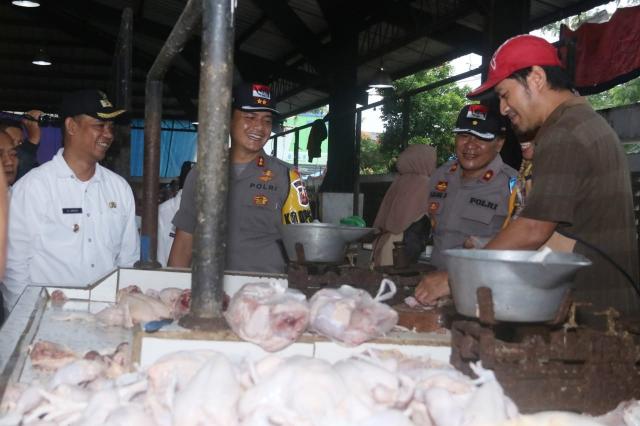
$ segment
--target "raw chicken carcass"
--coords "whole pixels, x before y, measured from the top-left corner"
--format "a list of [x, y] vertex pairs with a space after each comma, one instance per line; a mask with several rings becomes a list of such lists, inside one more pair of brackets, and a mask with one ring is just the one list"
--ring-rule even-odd
[[156, 424], [161, 425], [171, 425], [171, 410], [176, 393], [181, 392], [205, 363], [209, 360], [218, 356], [217, 352], [209, 350], [191, 350], [174, 352], [163, 356], [149, 366], [146, 372], [149, 386], [145, 399], [145, 406], [150, 412]]
[[414, 383], [409, 377], [400, 375], [388, 370], [380, 365], [376, 365], [371, 358], [359, 357], [340, 361], [334, 364], [334, 370], [338, 372], [353, 395], [360, 399], [366, 406], [376, 410], [391, 408], [406, 408], [413, 396], [414, 388]]
[[172, 318], [172, 313], [170, 308], [164, 304], [158, 299], [141, 293], [137, 291], [126, 291], [124, 289], [119, 291], [118, 295], [119, 299], [116, 305], [111, 307], [106, 308], [96, 314], [97, 319], [104, 324], [109, 325], [123, 326], [129, 328], [138, 323], [158, 320]]
[[145, 294], [159, 300], [170, 309], [171, 314], [174, 319], [179, 319], [187, 313], [188, 313], [190, 308], [191, 290], [189, 289], [183, 289], [172, 287], [168, 287], [159, 291], [152, 289], [148, 289]]
[[[388, 332], [397, 324], [398, 318], [397, 312], [379, 301], [392, 297], [395, 292], [395, 286], [391, 281], [384, 279], [378, 295], [374, 300], [366, 291], [346, 285], [342, 286], [338, 289], [322, 289], [315, 293], [310, 300], [310, 325], [311, 329], [331, 339], [349, 346], [355, 346], [375, 338], [380, 337]], [[383, 287], [388, 284], [391, 288], [391, 293], [382, 295]]]
[[370, 417], [363, 421], [357, 424], [359, 426], [415, 426], [414, 423], [409, 420], [406, 415], [401, 412], [397, 410], [386, 410], [377, 412]]
[[191, 300], [191, 289], [185, 289], [181, 291], [179, 296], [175, 301], [172, 307], [173, 318], [177, 320], [188, 314], [190, 310]]
[[75, 385], [91, 381], [96, 379], [104, 372], [107, 367], [105, 363], [100, 360], [94, 360], [80, 359], [64, 366], [57, 370], [49, 383], [50, 389], [55, 389], [57, 386], [65, 384], [70, 385]]
[[280, 363], [270, 363], [271, 369], [263, 372], [266, 376], [257, 378], [257, 383], [243, 394], [238, 405], [238, 411], [242, 426], [265, 426], [272, 425], [289, 426], [352, 425], [369, 417], [373, 413], [352, 396], [339, 374], [326, 361], [302, 356], [293, 356]]
[[215, 426], [234, 426], [238, 425], [237, 406], [242, 390], [236, 377], [235, 368], [224, 355], [216, 354], [204, 363], [184, 388], [175, 395], [172, 408], [173, 425], [190, 426], [208, 425]]
[[133, 323], [156, 321], [154, 320], [173, 318], [169, 307], [165, 305], [159, 300], [149, 296], [139, 293], [123, 294], [117, 304], [128, 305]]
[[116, 305], [105, 308], [100, 311], [96, 314], [96, 318], [101, 324], [112, 326], [118, 326], [128, 328], [132, 328], [134, 325], [128, 305], [124, 304], [116, 304]]
[[481, 362], [469, 364], [471, 368], [478, 377], [474, 382], [479, 386], [473, 394], [465, 407], [462, 426], [490, 426], [495, 425], [515, 417], [518, 415], [518, 410], [514, 403], [504, 393], [493, 372], [482, 368]]
[[65, 294], [62, 290], [56, 289], [58, 290], [55, 290], [51, 293], [50, 298], [51, 304], [57, 306], [61, 306], [65, 304], [68, 299], [67, 298]]
[[244, 340], [257, 344], [265, 350], [271, 352], [280, 350], [290, 345], [305, 331], [309, 318], [309, 308], [305, 296], [297, 290], [285, 289], [275, 283], [250, 283], [244, 285], [239, 291], [234, 294], [224, 315], [229, 325], [236, 334]]
[[69, 349], [61, 345], [48, 341], [38, 341], [30, 348], [29, 355], [33, 367], [41, 370], [54, 371], [78, 359], [78, 355]]

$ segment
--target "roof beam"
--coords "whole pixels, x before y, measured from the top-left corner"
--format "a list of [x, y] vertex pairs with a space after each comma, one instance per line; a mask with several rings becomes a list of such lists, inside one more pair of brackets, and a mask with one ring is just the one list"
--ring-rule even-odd
[[291, 8], [285, 0], [252, 0], [262, 11], [290, 41], [296, 45], [299, 52], [303, 54], [311, 64], [315, 67], [323, 74], [327, 73], [329, 69], [325, 46], [323, 46], [317, 37], [305, 24]]
[[[39, 22], [56, 22], [61, 30], [77, 39], [86, 41], [88, 46], [92, 46], [112, 55], [114, 50], [118, 35], [106, 32], [98, 26], [92, 24], [92, 22], [105, 22], [108, 11], [93, 1], [86, 0], [80, 3], [68, 0], [57, 0], [53, 2], [43, 2], [34, 15]], [[167, 74], [166, 80], [171, 92], [179, 101], [187, 116], [192, 117], [197, 116], [197, 109], [191, 99], [197, 97], [197, 88], [198, 80], [195, 75], [188, 75], [172, 67]], [[134, 67], [142, 67], [146, 73], [155, 58], [152, 54], [133, 46]], [[114, 31], [119, 29], [120, 13], [114, 10], [116, 17]], [[82, 11], [82, 15], [77, 15], [78, 11]], [[194, 84], [186, 84], [189, 80]]]
[[584, 12], [593, 8], [607, 3], [607, 0], [586, 0], [573, 5], [561, 8], [555, 12], [549, 14], [530, 22], [529, 29], [533, 30], [565, 18], [571, 16]]

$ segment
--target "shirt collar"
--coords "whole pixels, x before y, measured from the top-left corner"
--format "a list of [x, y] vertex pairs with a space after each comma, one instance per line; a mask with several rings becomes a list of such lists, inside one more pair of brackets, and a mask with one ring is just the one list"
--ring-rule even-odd
[[[55, 170], [56, 176], [59, 178], [72, 178], [78, 180], [75, 175], [73, 171], [69, 166], [63, 156], [64, 149], [63, 147], [58, 150], [56, 154], [51, 161], [53, 162]], [[96, 170], [94, 176], [87, 182], [97, 182], [102, 180], [103, 172], [101, 166], [98, 164], [96, 164]]]
[[[486, 183], [490, 182], [500, 171], [504, 164], [499, 153], [484, 169], [482, 173], [476, 180], [477, 182]], [[446, 174], [452, 174], [457, 176], [462, 180], [462, 168], [457, 161], [452, 164]]]
[[585, 97], [576, 96], [569, 99], [557, 106], [555, 110], [549, 115], [538, 131], [536, 135], [535, 142], [536, 145], [547, 138], [538, 138], [537, 135], [543, 134], [545, 129], [554, 125], [568, 109], [575, 106], [586, 105], [590, 105], [588, 101]]

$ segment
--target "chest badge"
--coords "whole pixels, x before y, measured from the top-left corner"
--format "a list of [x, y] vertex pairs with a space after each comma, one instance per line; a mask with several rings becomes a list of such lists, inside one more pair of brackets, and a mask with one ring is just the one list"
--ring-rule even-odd
[[444, 192], [446, 191], [448, 186], [448, 182], [446, 181], [439, 181], [436, 185], [436, 190], [440, 192]]
[[488, 182], [494, 176], [494, 172], [491, 170], [489, 170], [483, 175], [482, 179], [483, 181]]
[[111, 201], [108, 203], [108, 207], [114, 209], [118, 206], [117, 205], [115, 201]]
[[455, 172], [458, 168], [458, 164], [457, 162], [455, 163], [450, 167], [449, 172]]
[[259, 178], [262, 182], [267, 182], [272, 180], [273, 178], [273, 171], [267, 169], [265, 170], [264, 170], [262, 174]]
[[265, 164], [265, 160], [263, 156], [258, 156], [256, 160], [256, 163], [258, 167], [263, 167]]
[[258, 206], [265, 206], [268, 202], [268, 197], [264, 195], [255, 195], [253, 199], [254, 204]]
[[439, 203], [437, 202], [431, 202], [428, 207], [429, 213], [435, 213], [438, 211], [439, 207]]
[[74, 233], [80, 232], [79, 231], [80, 228], [78, 224], [74, 224], [72, 229]]

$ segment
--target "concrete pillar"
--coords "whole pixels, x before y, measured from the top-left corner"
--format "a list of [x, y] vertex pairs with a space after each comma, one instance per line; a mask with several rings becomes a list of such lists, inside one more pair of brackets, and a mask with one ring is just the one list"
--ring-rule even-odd
[[[485, 38], [484, 42], [485, 46], [485, 52], [483, 55], [483, 64], [488, 64], [494, 51], [501, 44], [510, 37], [528, 32], [528, 26], [530, 10], [530, 0], [491, 0], [487, 2], [488, 4], [487, 14], [485, 17]], [[486, 77], [486, 70], [483, 74], [483, 81]]]
[[[487, 15], [485, 17], [485, 38], [484, 43], [485, 47], [485, 51], [483, 55], [483, 64], [488, 64], [494, 51], [507, 39], [519, 34], [523, 34], [528, 32], [530, 8], [530, 0], [490, 0], [488, 3]], [[517, 170], [521, 162], [521, 152], [515, 134], [509, 131], [501, 153], [502, 160]], [[497, 99], [485, 99], [484, 102], [489, 104], [491, 108], [498, 108], [498, 104]], [[487, 66], [483, 72], [482, 81], [486, 80]]]
[[336, 36], [336, 41], [331, 56], [335, 64], [342, 64], [329, 79], [331, 83], [330, 92], [329, 114], [330, 118], [328, 134], [328, 148], [327, 171], [321, 188], [322, 192], [352, 192], [354, 183], [354, 170], [356, 166], [355, 143], [355, 111], [358, 95], [355, 89], [357, 81], [357, 67], [355, 61], [357, 57], [358, 44], [357, 33], [350, 31], [346, 31]]

